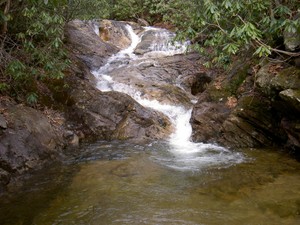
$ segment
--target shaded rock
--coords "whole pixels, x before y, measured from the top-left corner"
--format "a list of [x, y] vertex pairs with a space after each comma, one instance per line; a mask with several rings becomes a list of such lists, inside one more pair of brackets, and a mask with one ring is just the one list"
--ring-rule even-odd
[[300, 36], [298, 32], [294, 33], [290, 32], [285, 32], [284, 36], [284, 40], [285, 48], [290, 51], [295, 51], [300, 45]]
[[274, 74], [270, 73], [270, 69], [271, 67], [277, 65], [275, 64], [269, 63], [261, 68], [258, 72], [256, 76], [256, 78], [255, 83], [258, 88], [264, 92], [264, 93], [269, 94], [271, 93], [271, 86], [270, 84], [273, 77], [274, 79]]
[[298, 57], [294, 59], [294, 63], [296, 68], [300, 69], [300, 57]]
[[63, 135], [51, 124], [47, 117], [37, 110], [21, 105], [11, 104], [4, 106], [1, 101], [1, 105], [5, 110], [5, 118], [7, 122], [7, 129], [3, 130], [0, 136], [0, 184], [5, 185], [9, 182], [11, 176], [15, 176], [21, 174], [26, 171], [39, 168], [46, 163], [52, 160], [59, 158], [62, 148], [66, 144], [62, 138]]
[[188, 81], [189, 85], [191, 88], [191, 94], [193, 95], [197, 95], [198, 93], [202, 93], [206, 88], [209, 82], [210, 83], [212, 81], [212, 77], [208, 76], [207, 73], [201, 73], [197, 74], [194, 74], [196, 75], [192, 76], [191, 80]]
[[256, 85], [260, 88], [261, 92], [265, 93], [265, 94], [270, 96], [270, 97], [278, 95], [279, 92], [286, 89], [300, 89], [300, 70], [295, 67], [289, 67], [284, 69], [283, 70], [281, 64], [269, 63], [261, 68], [257, 74], [256, 79]]
[[293, 121], [286, 118], [283, 118], [281, 121], [281, 126], [284, 130], [286, 133], [288, 137], [288, 142], [286, 143], [287, 145], [288, 146], [293, 148], [296, 147], [299, 149], [300, 149], [300, 120]]
[[270, 82], [271, 88], [272, 88], [279, 91], [287, 89], [300, 89], [300, 70], [295, 68], [296, 67], [288, 67], [288, 68], [281, 70], [276, 76], [272, 78]]
[[198, 103], [194, 106], [190, 122], [192, 126], [193, 131], [192, 136], [192, 140], [196, 142], [216, 142], [220, 136], [221, 128], [223, 123], [228, 116], [231, 111], [225, 105], [221, 103], [205, 102], [198, 101]]
[[278, 122], [279, 118], [277, 118], [276, 114], [271, 107], [271, 103], [268, 99], [260, 97], [259, 95], [250, 95], [248, 96], [244, 96], [240, 99], [239, 99], [237, 107], [234, 109], [230, 115], [225, 121], [222, 126], [222, 136], [219, 141], [223, 144], [232, 147], [254, 147], [271, 146], [275, 144], [282, 144], [286, 139], [285, 135], [280, 131]]
[[300, 89], [295, 90], [291, 89], [287, 89], [285, 90], [280, 92], [279, 95], [280, 97], [292, 107], [293, 107], [300, 112]]
[[86, 22], [78, 20], [74, 20], [65, 25], [65, 33], [66, 39], [68, 44], [72, 50], [76, 55], [78, 57], [91, 69], [98, 68], [103, 65], [108, 57], [120, 50], [117, 47], [111, 44], [107, 43], [100, 39], [100, 37], [96, 34], [92, 25]]
[[139, 18], [138, 17], [137, 23], [142, 26], [150, 26], [150, 25], [145, 19]]

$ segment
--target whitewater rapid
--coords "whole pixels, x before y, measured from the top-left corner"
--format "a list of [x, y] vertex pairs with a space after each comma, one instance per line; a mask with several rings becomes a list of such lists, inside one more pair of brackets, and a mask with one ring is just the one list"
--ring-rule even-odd
[[134, 50], [140, 42], [143, 34], [139, 36], [135, 33], [130, 25], [125, 25], [131, 39], [131, 43], [129, 47], [122, 50], [109, 58], [106, 64], [97, 70], [91, 71], [97, 80], [97, 88], [102, 91], [116, 91], [128, 94], [130, 96], [143, 106], [148, 107], [163, 113], [169, 118], [175, 129], [174, 133], [170, 135], [166, 148], [170, 154], [163, 156], [158, 156], [155, 160], [171, 168], [179, 170], [198, 170], [206, 166], [217, 165], [229, 165], [242, 162], [244, 157], [239, 153], [235, 153], [227, 149], [214, 144], [195, 143], [191, 142], [192, 128], [189, 121], [191, 117], [192, 108], [187, 109], [185, 106], [163, 104], [157, 100], [150, 100], [143, 97], [139, 90], [135, 90], [132, 86], [114, 81], [110, 74], [114, 69], [127, 66], [128, 60], [132, 61], [142, 59], [147, 60], [152, 57], [159, 57], [170, 56], [184, 53], [187, 48], [188, 42], [184, 43], [172, 42], [171, 40], [174, 36], [168, 31], [157, 28], [146, 27], [145, 30], [154, 30], [159, 31], [153, 44], [149, 47], [150, 51], [144, 55], [138, 56], [134, 54]]

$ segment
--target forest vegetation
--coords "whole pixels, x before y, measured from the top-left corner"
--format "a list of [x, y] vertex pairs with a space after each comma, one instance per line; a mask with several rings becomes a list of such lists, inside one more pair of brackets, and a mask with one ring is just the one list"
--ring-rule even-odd
[[229, 65], [234, 61], [235, 56], [246, 52], [254, 57], [269, 57], [284, 60], [300, 55], [298, 49], [292, 49], [288, 50], [284, 48], [284, 33], [296, 34], [300, 32], [300, 5], [299, 0], [245, 0], [241, 1], [229, 0], [117, 0], [0, 0], [0, 94], [9, 95], [19, 102], [26, 102], [33, 107], [39, 100], [39, 94], [42, 90], [43, 85], [48, 85], [62, 78], [66, 70], [71, 65], [64, 43], [64, 25], [69, 21], [75, 19], [87, 20], [92, 19], [107, 19], [136, 21], [141, 18], [153, 25], [160, 23], [170, 24], [177, 33], [177, 39], [189, 39], [193, 44], [193, 48], [204, 54], [209, 51], [210, 60], [205, 66], [210, 66], [215, 64], [224, 66]]

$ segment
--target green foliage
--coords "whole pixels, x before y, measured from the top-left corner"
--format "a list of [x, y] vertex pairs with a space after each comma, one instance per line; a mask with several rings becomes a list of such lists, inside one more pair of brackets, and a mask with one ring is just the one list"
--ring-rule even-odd
[[7, 89], [8, 91], [10, 87], [9, 86], [7, 83], [0, 83], [0, 93], [6, 93]]
[[31, 105], [33, 105], [37, 103], [38, 99], [38, 97], [36, 93], [29, 93], [26, 100], [27, 100], [27, 102]]
[[67, 58], [66, 52], [63, 45], [63, 39], [65, 19], [63, 12], [65, 5], [68, 1], [49, 0], [47, 1], [30, 0], [26, 1], [22, 1], [22, 4], [14, 2], [13, 8], [15, 12], [9, 24], [9, 37], [11, 41], [7, 44], [3, 38], [0, 51], [5, 55], [10, 56], [5, 61], [1, 76], [7, 85], [3, 85], [2, 90], [9, 91], [11, 95], [15, 96], [19, 99], [23, 99], [32, 105], [36, 103], [38, 98], [37, 93], [37, 82], [47, 82], [54, 79], [61, 79], [64, 75], [64, 71], [68, 66], [70, 62]]
[[167, 8], [166, 8], [168, 0], [122, 0], [118, 1], [115, 1], [114, 5], [113, 3], [113, 8], [112, 17], [119, 20], [124, 20], [133, 19], [135, 20], [139, 18], [145, 19], [147, 21], [151, 23], [159, 22], [163, 19], [163, 14]]
[[[26, 7], [23, 11], [24, 20], [26, 21], [26, 28], [25, 32], [18, 33], [18, 38], [22, 40], [25, 51], [31, 55], [30, 60], [27, 64], [29, 72], [34, 76], [42, 78], [49, 77], [58, 79], [63, 77], [63, 70], [67, 67], [68, 63], [66, 59], [66, 54], [63, 48], [63, 34], [64, 18], [60, 15], [56, 13], [57, 11], [55, 7], [50, 11], [46, 10], [39, 13], [36, 5], [32, 5], [30, 8]], [[38, 74], [37, 68], [41, 69]]]
[[86, 20], [98, 18], [102, 18], [102, 19], [110, 17], [113, 11], [113, 0], [70, 0], [72, 1], [68, 1], [64, 14], [67, 21], [74, 19], [81, 19]]
[[209, 54], [213, 58], [213, 63], [222, 64], [230, 61], [231, 56], [244, 51], [252, 51], [254, 55], [261, 57], [269, 56], [273, 52], [289, 54], [288, 52], [284, 52], [277, 49], [278, 40], [280, 39], [285, 31], [292, 33], [300, 32], [300, 18], [294, 17], [300, 13], [299, 4], [298, 0], [281, 1], [261, 0], [246, 0], [242, 1], [230, 0], [196, 0], [190, 1], [172, 0], [168, 2], [168, 9], [164, 19], [176, 25], [179, 29], [179, 33], [178, 38], [182, 39], [187, 38], [191, 40], [195, 44], [194, 48], [200, 51], [204, 51], [203, 47], [211, 47]]

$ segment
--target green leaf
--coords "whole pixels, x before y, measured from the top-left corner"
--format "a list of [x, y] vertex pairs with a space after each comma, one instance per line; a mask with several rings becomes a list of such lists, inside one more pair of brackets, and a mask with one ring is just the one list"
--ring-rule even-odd
[[239, 48], [239, 47], [238, 45], [233, 43], [228, 43], [230, 44], [227, 44], [224, 46], [223, 51], [225, 51], [229, 53], [230, 54], [236, 54], [238, 52]]
[[29, 104], [32, 105], [37, 103], [38, 99], [38, 95], [36, 93], [32, 92], [28, 94], [26, 99]]
[[264, 56], [268, 56], [272, 53], [271, 52], [269, 45], [268, 47], [264, 46], [261, 45], [261, 47], [260, 45], [254, 53], [254, 55], [258, 55], [260, 57]]

